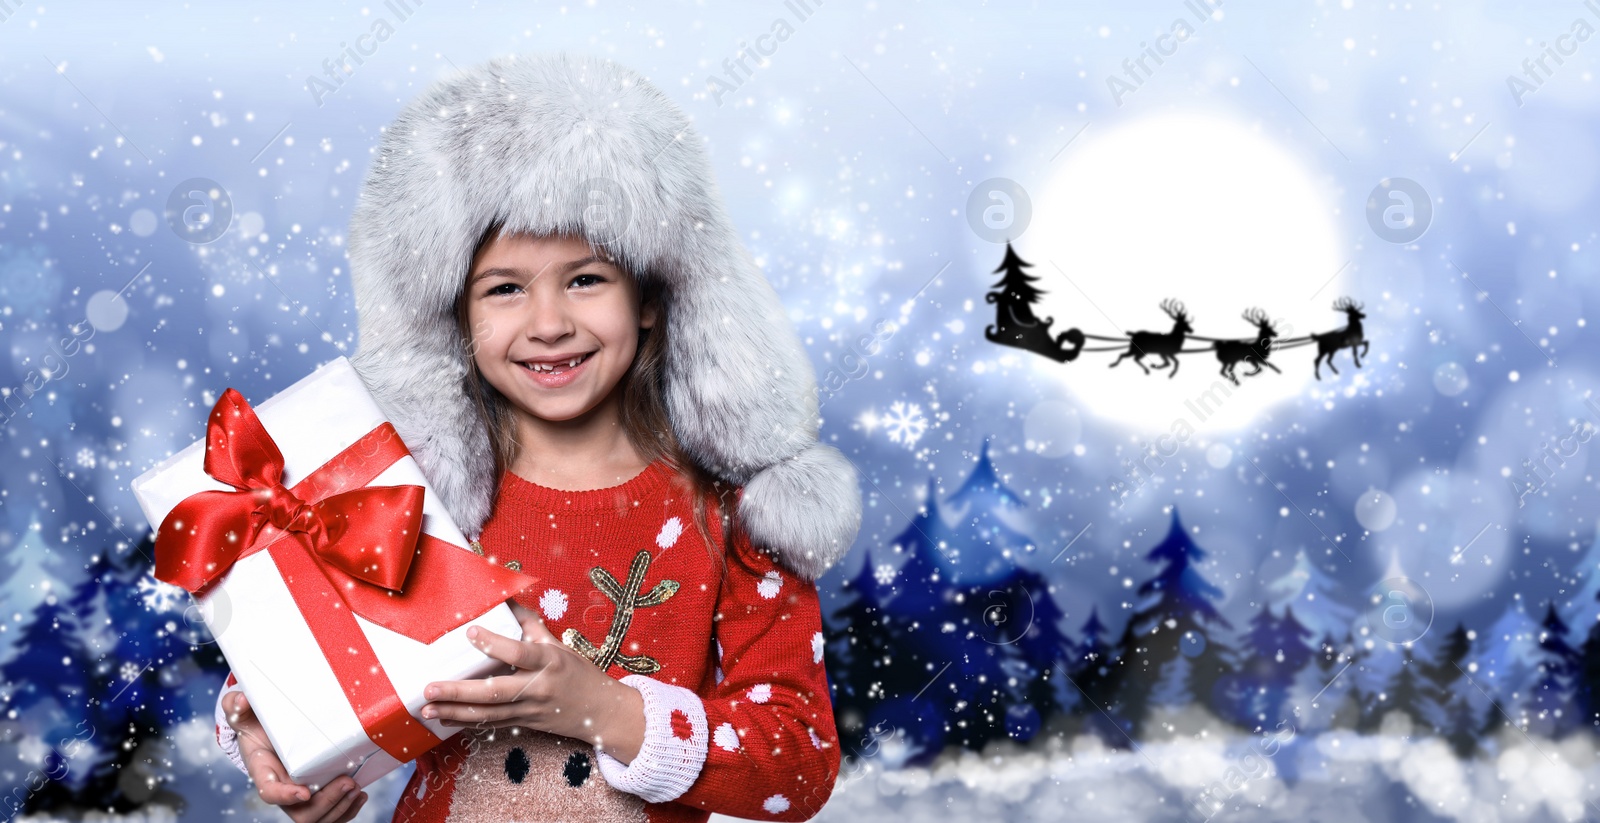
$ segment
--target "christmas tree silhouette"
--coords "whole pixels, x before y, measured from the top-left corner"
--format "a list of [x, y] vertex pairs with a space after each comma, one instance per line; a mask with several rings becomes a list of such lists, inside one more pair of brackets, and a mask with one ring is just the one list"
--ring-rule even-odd
[[1023, 270], [1034, 265], [1021, 260], [1008, 241], [1004, 258], [994, 273], [1003, 273], [1001, 278], [986, 296], [986, 301], [996, 305], [996, 323], [986, 328], [985, 337], [992, 342], [1023, 349], [1063, 362], [1074, 360], [1083, 346], [1085, 336], [1075, 327], [1053, 337], [1049, 329], [1055, 318], [1037, 319], [1031, 309], [1044, 292], [1032, 284], [1038, 279]]

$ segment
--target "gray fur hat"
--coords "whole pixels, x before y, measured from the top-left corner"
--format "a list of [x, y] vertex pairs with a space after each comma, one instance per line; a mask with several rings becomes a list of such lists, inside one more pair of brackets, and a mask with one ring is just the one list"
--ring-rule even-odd
[[511, 232], [578, 234], [607, 247], [635, 272], [664, 283], [672, 319], [664, 397], [678, 440], [701, 466], [744, 490], [736, 515], [752, 540], [798, 576], [814, 581], [848, 550], [859, 529], [862, 509], [855, 468], [837, 449], [818, 443], [818, 397], [813, 367], [773, 288], [741, 242], [722, 204], [701, 140], [677, 105], [638, 73], [606, 59], [561, 53], [498, 58], [436, 83], [406, 105], [385, 132], [352, 217], [348, 243], [361, 340], [352, 362], [463, 532], [475, 539], [491, 513], [498, 484], [490, 438], [466, 384], [470, 354], [459, 338], [454, 312], [476, 242], [498, 220]]

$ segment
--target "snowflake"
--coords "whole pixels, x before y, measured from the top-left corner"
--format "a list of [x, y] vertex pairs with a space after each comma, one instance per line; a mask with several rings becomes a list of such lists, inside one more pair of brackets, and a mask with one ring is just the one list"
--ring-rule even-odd
[[137, 586], [146, 608], [157, 613], [164, 613], [173, 610], [185, 601], [188, 593], [181, 587], [163, 582], [148, 575], [139, 580]]
[[874, 575], [878, 583], [885, 586], [890, 585], [894, 580], [896, 576], [896, 570], [891, 564], [879, 564], [876, 569]]
[[121, 667], [119, 673], [122, 680], [131, 682], [137, 679], [142, 673], [143, 669], [138, 665], [132, 662], [125, 662]]
[[86, 469], [95, 467], [97, 461], [94, 452], [90, 449], [86, 447], [80, 449], [76, 455], [76, 461], [79, 466]]
[[882, 419], [891, 442], [903, 443], [910, 449], [927, 429], [927, 418], [923, 416], [920, 406], [914, 403], [908, 404], [902, 401], [897, 401], [891, 405], [889, 414]]

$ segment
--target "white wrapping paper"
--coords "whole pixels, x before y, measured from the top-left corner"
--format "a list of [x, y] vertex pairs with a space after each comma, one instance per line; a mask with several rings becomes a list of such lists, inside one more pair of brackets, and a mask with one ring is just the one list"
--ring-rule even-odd
[[[368, 739], [268, 552], [261, 551], [242, 559], [197, 604], [292, 780], [316, 790], [339, 775], [351, 775], [362, 788], [403, 764]], [[285, 458], [284, 485], [290, 487], [386, 420], [348, 360], [342, 356], [253, 408]], [[512, 671], [473, 646], [464, 633], [475, 625], [515, 639], [522, 630], [507, 605], [503, 603], [458, 627], [431, 644], [422, 644], [355, 615], [402, 701], [415, 718], [442, 740], [461, 730], [418, 717], [426, 684], [440, 680], [475, 679]], [[205, 436], [133, 480], [132, 490], [154, 529], [182, 499], [204, 490], [233, 490], [203, 472]], [[376, 477], [371, 486], [418, 484], [426, 488], [423, 531], [458, 547], [468, 542], [453, 522], [413, 459], [407, 456]]]

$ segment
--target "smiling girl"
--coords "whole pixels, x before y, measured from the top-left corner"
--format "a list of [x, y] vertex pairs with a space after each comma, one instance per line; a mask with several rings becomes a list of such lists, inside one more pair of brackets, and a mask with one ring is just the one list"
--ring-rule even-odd
[[[393, 814], [394, 821], [705, 820], [714, 812], [753, 819], [806, 820], [830, 797], [840, 759], [823, 656], [822, 622], [815, 581], [852, 543], [862, 515], [855, 471], [837, 450], [818, 444], [816, 386], [810, 363], [773, 290], [740, 242], [717, 196], [706, 157], [681, 111], [639, 75], [608, 61], [564, 55], [495, 60], [426, 91], [388, 128], [351, 225], [350, 253], [362, 339], [355, 365], [477, 552], [538, 581], [510, 604], [521, 622], [521, 638], [479, 631], [473, 640], [514, 672], [482, 680], [431, 683], [422, 714], [465, 729], [420, 758]], [[315, 791], [291, 783], [231, 676], [218, 704], [218, 740], [266, 799], [298, 821], [350, 821], [367, 797], [344, 776]]]

